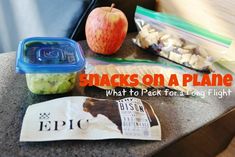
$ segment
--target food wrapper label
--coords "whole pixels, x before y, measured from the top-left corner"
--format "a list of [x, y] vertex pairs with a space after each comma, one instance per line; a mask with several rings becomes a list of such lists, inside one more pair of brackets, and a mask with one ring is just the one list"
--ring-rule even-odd
[[148, 103], [137, 98], [130, 97], [119, 100], [96, 99], [88, 97], [77, 96], [75, 97], [66, 97], [52, 100], [36, 104], [29, 106], [24, 117], [21, 132], [20, 141], [24, 142], [28, 141], [32, 142], [41, 141], [70, 140], [91, 140], [114, 139], [128, 139], [151, 140], [161, 140], [161, 127], [158, 119], [152, 107]]

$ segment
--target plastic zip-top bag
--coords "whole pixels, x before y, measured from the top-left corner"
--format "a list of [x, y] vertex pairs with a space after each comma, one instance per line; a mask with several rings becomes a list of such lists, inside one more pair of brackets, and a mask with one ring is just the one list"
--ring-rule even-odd
[[[111, 77], [115, 74], [129, 75], [130, 76], [134, 74], [138, 74], [138, 85], [134, 87], [134, 88], [139, 89], [145, 90], [149, 88], [155, 88], [157, 89], [168, 88], [182, 92], [186, 94], [190, 94], [194, 89], [194, 87], [190, 84], [186, 85], [188, 86], [183, 86], [182, 81], [183, 77], [182, 79], [183, 74], [193, 73], [193, 71], [186, 68], [170, 62], [158, 61], [158, 62], [150, 60], [144, 59], [131, 59], [115, 58], [111, 58], [101, 57], [95, 56], [97, 57], [88, 57], [86, 61], [85, 75], [86, 73], [89, 80], [90, 78], [89, 74], [97, 74], [101, 77], [105, 74]], [[153, 84], [148, 86], [149, 85], [144, 84], [142, 79], [145, 75], [149, 75], [153, 76], [156, 74], [162, 74], [164, 79], [164, 86], [159, 85], [161, 80], [157, 80], [156, 85]], [[172, 74], [175, 74], [179, 80], [179, 86], [169, 86], [169, 81]], [[114, 86], [96, 86], [102, 89], [106, 89], [107, 90], [117, 88]], [[133, 88], [132, 86], [124, 86], [127, 88]], [[130, 78], [126, 81], [131, 82]], [[92, 80], [92, 75], [91, 78]]]
[[196, 25], [174, 16], [162, 13], [155, 12], [141, 7], [137, 6], [135, 14], [135, 20], [138, 30], [138, 34], [134, 40], [133, 38], [134, 43], [145, 50], [149, 51], [159, 56], [179, 64], [198, 71], [211, 72], [211, 66], [214, 62], [219, 60], [225, 55], [232, 43], [231, 39], [227, 38], [209, 31]]

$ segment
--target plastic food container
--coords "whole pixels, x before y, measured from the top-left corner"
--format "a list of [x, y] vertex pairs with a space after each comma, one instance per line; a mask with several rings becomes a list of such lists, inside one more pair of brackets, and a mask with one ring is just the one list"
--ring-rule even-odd
[[65, 38], [38, 37], [37, 37], [32, 38], [28, 38], [20, 42], [17, 53], [16, 62], [16, 73], [26, 74], [26, 79], [27, 85], [30, 91], [35, 94], [59, 94], [68, 92], [74, 88], [76, 81], [76, 73], [80, 71], [84, 68], [85, 64], [85, 59], [83, 55], [83, 52], [79, 44], [72, 40]]

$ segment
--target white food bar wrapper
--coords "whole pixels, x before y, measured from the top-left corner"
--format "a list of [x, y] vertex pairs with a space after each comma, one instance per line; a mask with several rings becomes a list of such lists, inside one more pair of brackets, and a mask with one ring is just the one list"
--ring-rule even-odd
[[20, 141], [44, 141], [67, 140], [90, 140], [113, 139], [128, 139], [151, 140], [161, 140], [161, 127], [158, 119], [151, 106], [147, 103], [137, 98], [130, 97], [119, 100], [96, 99], [88, 97], [77, 96], [75, 97], [66, 97], [36, 104], [29, 106], [24, 117], [20, 137]]

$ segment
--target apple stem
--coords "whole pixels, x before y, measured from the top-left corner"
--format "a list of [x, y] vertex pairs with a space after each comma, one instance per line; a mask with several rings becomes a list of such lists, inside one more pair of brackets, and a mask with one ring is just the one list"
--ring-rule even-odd
[[113, 2], [111, 5], [110, 13], [111, 12], [115, 5]]

